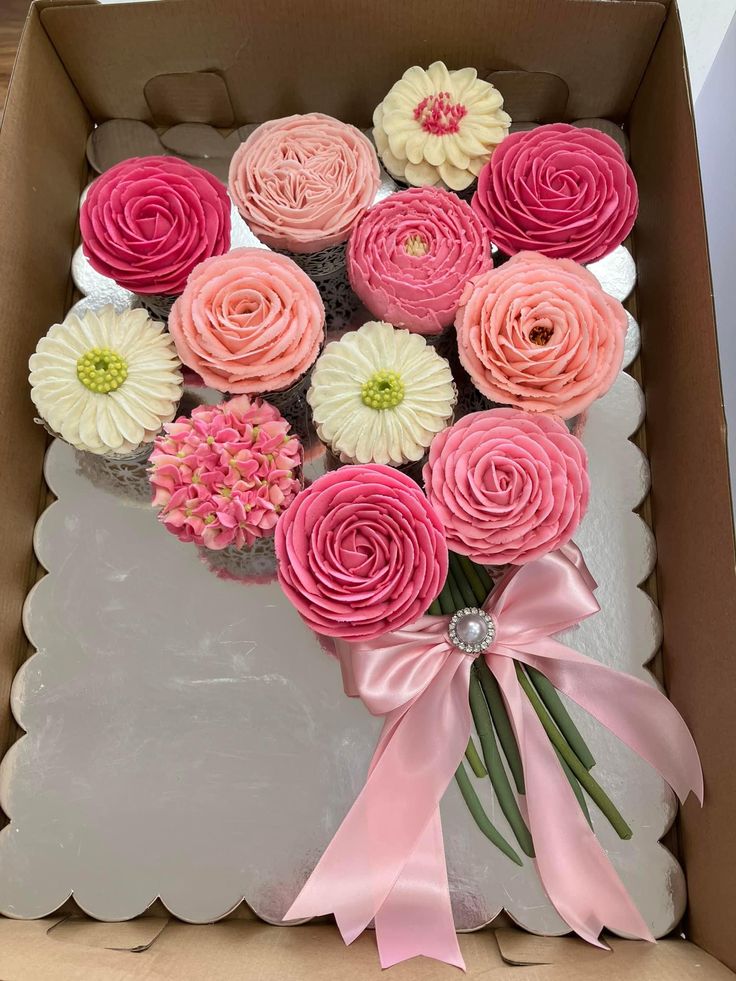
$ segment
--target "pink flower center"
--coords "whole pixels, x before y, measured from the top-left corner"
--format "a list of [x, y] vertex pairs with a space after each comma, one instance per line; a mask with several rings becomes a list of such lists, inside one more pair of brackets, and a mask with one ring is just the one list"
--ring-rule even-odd
[[414, 110], [414, 119], [418, 121], [426, 132], [439, 136], [458, 133], [460, 120], [467, 114], [468, 110], [462, 103], [453, 103], [449, 92], [443, 91], [434, 95], [428, 96], [418, 103]]

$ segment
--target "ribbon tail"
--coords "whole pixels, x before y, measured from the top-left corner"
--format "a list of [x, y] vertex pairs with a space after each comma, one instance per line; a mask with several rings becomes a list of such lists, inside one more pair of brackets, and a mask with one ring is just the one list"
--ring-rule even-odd
[[652, 935], [595, 835], [587, 823], [541, 724], [518, 682], [512, 659], [505, 657], [491, 657], [489, 664], [502, 690], [516, 734], [523, 765], [527, 789], [526, 803], [540, 879], [552, 903], [565, 921], [579, 936], [593, 945], [605, 947], [598, 938], [604, 926], [625, 936], [654, 941]]
[[418, 955], [423, 955], [466, 970], [457, 939], [449, 893], [440, 812], [436, 808], [415, 849], [382, 907], [375, 916], [375, 929], [381, 967], [387, 968]]
[[544, 674], [552, 684], [597, 719], [659, 772], [683, 803], [691, 790], [702, 804], [704, 790], [702, 769], [695, 743], [686, 724], [673, 704], [655, 687], [640, 679], [612, 669], [550, 638], [525, 643], [511, 653], [519, 660], [531, 665]]
[[[333, 913], [345, 942], [349, 944], [375, 919], [386, 960], [402, 960], [421, 952], [455, 965], [462, 960], [456, 940], [451, 944], [447, 928], [449, 900], [438, 804], [463, 756], [469, 736], [471, 723], [468, 699], [470, 659], [448, 647], [444, 661], [426, 688], [405, 708], [389, 714], [364, 787], [284, 919], [291, 920]], [[422, 909], [426, 925], [411, 911], [410, 904]], [[433, 936], [438, 924], [443, 929], [440, 938]]]

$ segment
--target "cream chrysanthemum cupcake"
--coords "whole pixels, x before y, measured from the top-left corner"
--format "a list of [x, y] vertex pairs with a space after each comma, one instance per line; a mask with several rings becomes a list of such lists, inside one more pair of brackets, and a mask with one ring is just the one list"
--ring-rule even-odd
[[111, 305], [95, 311], [89, 310], [79, 316], [71, 313], [61, 324], [54, 324], [41, 340], [29, 361], [31, 397], [39, 413], [50, 429], [77, 449], [101, 455], [128, 455], [145, 443], [152, 442], [164, 424], [174, 418], [182, 393], [181, 365], [171, 337], [160, 323], [152, 320], [144, 309], [127, 310], [119, 314]]
[[503, 96], [492, 84], [479, 78], [473, 67], [449, 71], [443, 62], [437, 61], [426, 70], [418, 66], [410, 67], [374, 111], [374, 139], [383, 164], [392, 176], [415, 186], [443, 185], [454, 191], [462, 191], [471, 185], [497, 146], [508, 134], [512, 118], [503, 110]]
[[385, 322], [371, 321], [327, 345], [314, 368], [307, 397], [318, 436], [343, 462], [388, 464], [398, 466], [421, 459], [436, 435], [450, 423], [456, 399], [456, 391], [449, 364], [419, 334], [397, 329]]

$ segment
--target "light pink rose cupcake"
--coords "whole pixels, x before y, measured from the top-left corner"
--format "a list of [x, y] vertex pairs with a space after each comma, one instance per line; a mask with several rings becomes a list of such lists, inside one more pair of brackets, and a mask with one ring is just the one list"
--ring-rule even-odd
[[539, 413], [552, 413], [568, 419], [585, 410], [593, 401], [607, 392], [622, 368], [627, 319], [622, 303], [605, 293], [593, 275], [572, 260], [546, 258], [536, 253], [521, 253], [498, 268], [485, 273], [467, 285], [456, 320], [459, 357], [475, 385], [488, 399]]
[[437, 334], [453, 322], [466, 282], [492, 266], [490, 243], [484, 225], [470, 207], [455, 194], [433, 187], [407, 189], [392, 195], [371, 208], [360, 221], [349, 241], [347, 260], [349, 276], [354, 291], [373, 315], [380, 319], [425, 335]]
[[389, 466], [346, 466], [322, 476], [301, 493], [277, 524], [275, 541], [279, 581], [284, 591], [308, 625], [318, 633], [333, 637], [361, 640], [373, 638], [412, 622], [424, 614], [441, 590], [447, 574], [448, 556], [442, 524], [418, 486], [407, 476]]
[[305, 374], [315, 361], [324, 339], [324, 307], [316, 286], [291, 259], [260, 248], [241, 248], [202, 263], [195, 268], [184, 291], [172, 308], [169, 325], [181, 361], [198, 373], [206, 384], [221, 392], [258, 394], [281, 391], [290, 387]]
[[268, 246], [297, 253], [312, 253], [345, 242], [354, 226], [375, 198], [380, 179], [378, 158], [371, 142], [356, 128], [321, 113], [311, 113], [272, 120], [259, 126], [234, 153], [229, 170], [229, 190], [238, 210], [255, 235]]
[[468, 415], [434, 439], [423, 475], [428, 499], [444, 524], [449, 548], [483, 565], [522, 564], [538, 558], [570, 541], [588, 505], [589, 487], [586, 450], [560, 420], [542, 416], [532, 416], [519, 410], [499, 408]]
[[81, 207], [80, 222], [83, 250], [93, 268], [125, 288], [142, 295], [178, 295], [184, 288], [188, 275], [197, 264], [211, 256], [225, 253], [230, 247], [230, 204], [224, 186], [211, 174], [182, 160], [165, 156], [125, 159], [94, 180]]
[[509, 135], [503, 140], [481, 172], [472, 205], [488, 228], [492, 242], [508, 255], [531, 249], [551, 257], [569, 258], [585, 264], [606, 255], [624, 241], [634, 225], [638, 209], [638, 193], [635, 178], [619, 146], [612, 138], [598, 130], [557, 123]]

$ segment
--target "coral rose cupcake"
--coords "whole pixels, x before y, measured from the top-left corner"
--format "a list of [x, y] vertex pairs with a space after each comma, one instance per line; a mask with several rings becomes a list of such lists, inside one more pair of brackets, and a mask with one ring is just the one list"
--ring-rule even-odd
[[604, 292], [594, 275], [572, 260], [547, 258], [537, 253], [521, 253], [499, 267], [485, 273], [467, 285], [456, 320], [459, 359], [478, 390], [492, 401], [512, 405], [530, 412], [555, 414], [567, 420], [578, 414], [607, 392], [621, 370], [628, 316], [620, 302]]
[[437, 334], [453, 322], [466, 282], [492, 266], [490, 244], [485, 227], [469, 205], [456, 196], [439, 188], [410, 188], [395, 194], [372, 207], [361, 220], [350, 239], [347, 256], [349, 277], [354, 291], [373, 315], [394, 325], [427, 335]]
[[206, 385], [226, 393], [259, 395], [288, 390], [304, 377], [314, 363], [324, 340], [324, 308], [317, 287], [290, 258], [263, 249], [245, 247], [203, 262], [192, 273], [185, 289], [172, 308], [169, 326], [182, 362], [198, 373]]
[[81, 207], [80, 222], [83, 250], [93, 268], [119, 285], [138, 294], [155, 314], [166, 317], [173, 298], [180, 294], [192, 269], [204, 259], [227, 252], [230, 246], [231, 206], [224, 186], [211, 174], [182, 160], [164, 156], [125, 159], [93, 181]]

